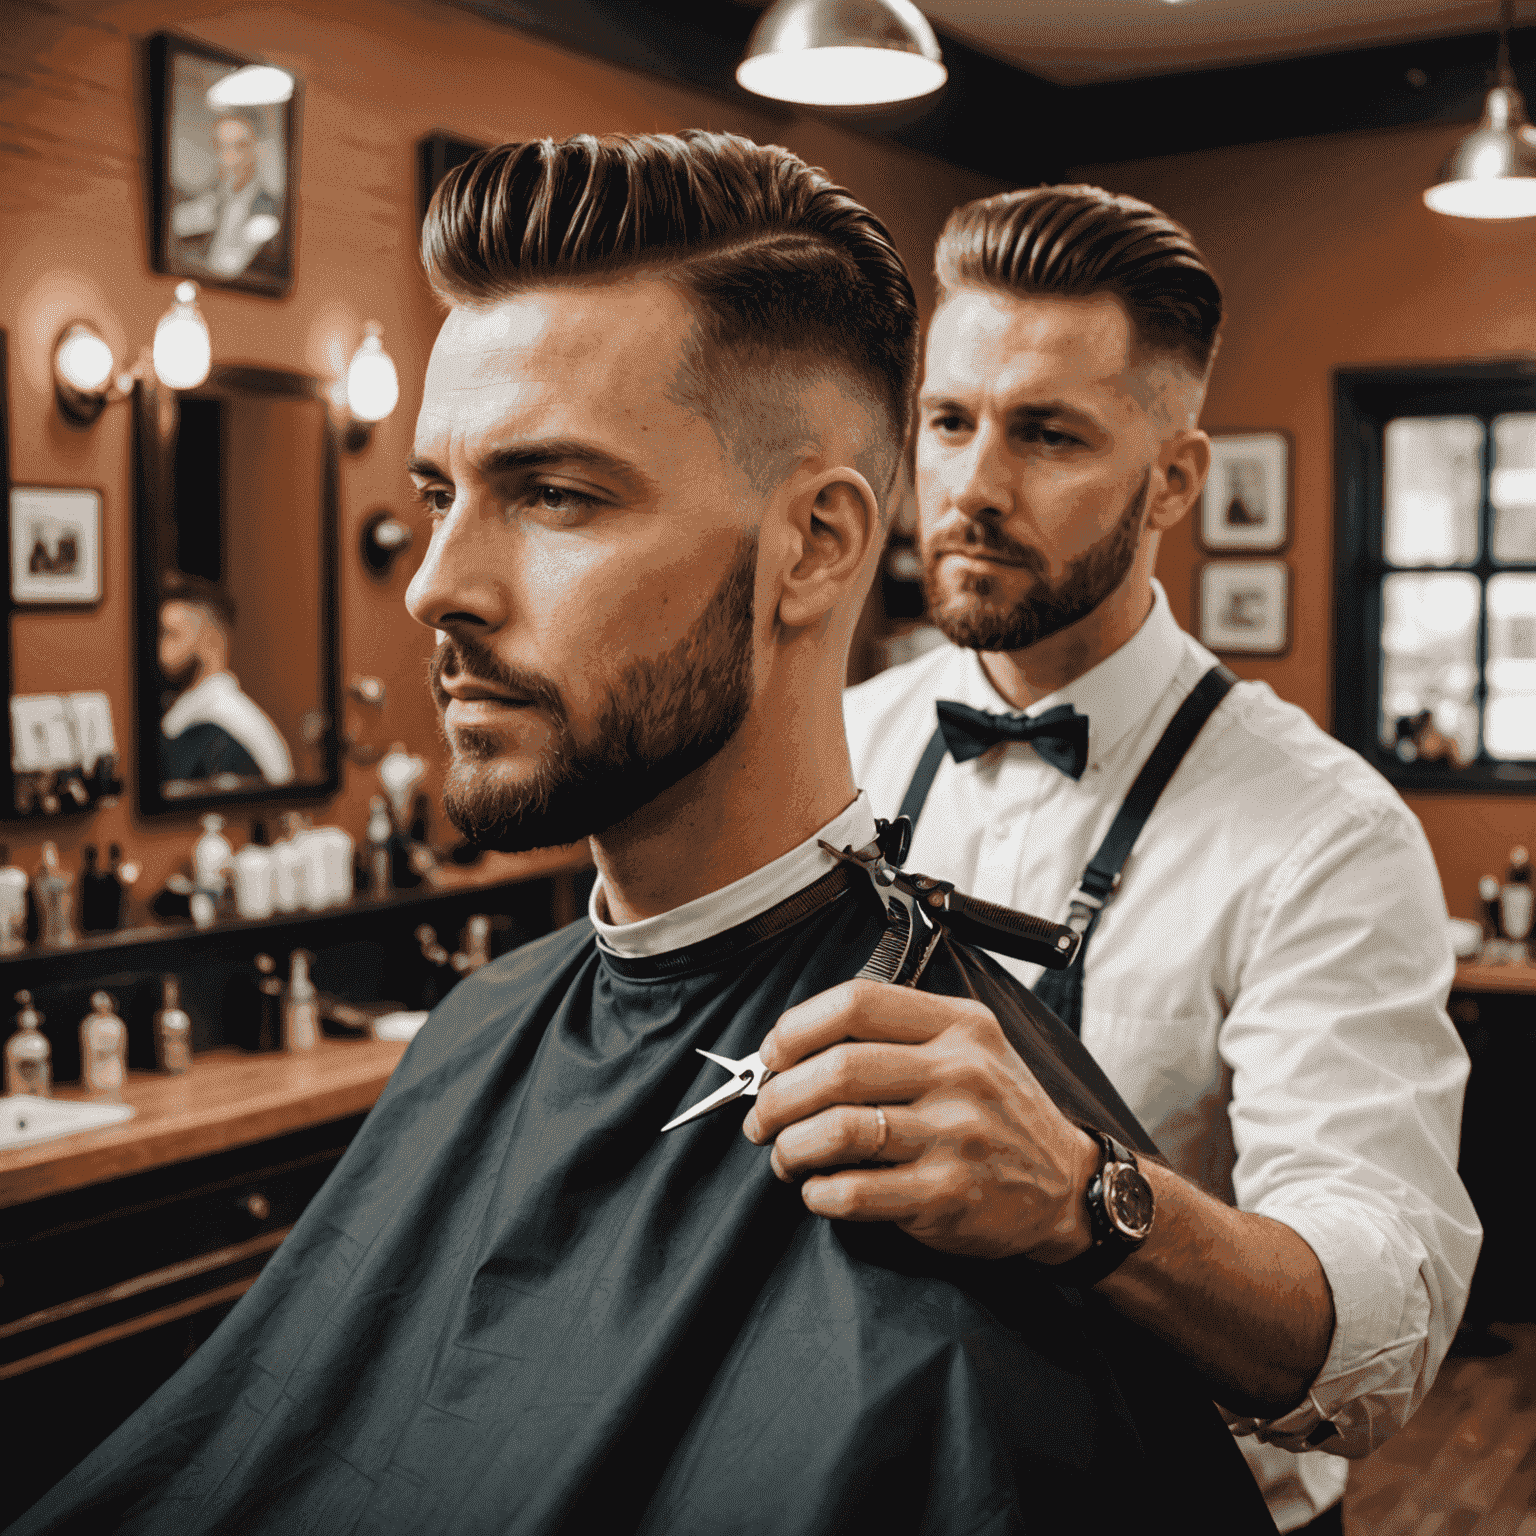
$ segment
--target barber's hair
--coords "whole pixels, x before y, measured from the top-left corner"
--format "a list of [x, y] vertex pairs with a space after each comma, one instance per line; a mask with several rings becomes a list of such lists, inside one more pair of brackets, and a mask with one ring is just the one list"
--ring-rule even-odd
[[175, 601], [204, 609], [228, 636], [233, 631], [236, 619], [236, 606], [232, 597], [224, 587], [208, 579], [176, 570], [162, 574], [160, 586], [160, 603]]
[[884, 225], [843, 189], [781, 147], [760, 145], [740, 136], [691, 129], [675, 135], [590, 136], [509, 143], [483, 152], [448, 173], [433, 196], [422, 234], [423, 263], [438, 295], [451, 304], [488, 303], [546, 283], [649, 272], [676, 282], [695, 303], [702, 344], [687, 362], [683, 403], [710, 417], [715, 398], [737, 399], [744, 364], [782, 360], [812, 371], [838, 370], [874, 397], [891, 435], [893, 467], [908, 430], [917, 369], [918, 314], [909, 275]]
[[941, 299], [968, 286], [1041, 296], [1087, 297], [1107, 292], [1119, 299], [1128, 313], [1138, 351], [1177, 357], [1203, 379], [1214, 357], [1224, 309], [1220, 285], [1188, 231], [1148, 202], [1085, 185], [1057, 185], [1010, 192], [964, 204], [950, 216], [936, 249], [935, 270]]

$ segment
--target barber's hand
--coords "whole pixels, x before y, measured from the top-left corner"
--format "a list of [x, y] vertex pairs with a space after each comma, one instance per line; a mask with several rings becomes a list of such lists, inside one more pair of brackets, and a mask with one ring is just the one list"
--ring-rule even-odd
[[[744, 1133], [757, 1144], [773, 1141], [772, 1167], [785, 1182], [801, 1181], [805, 1206], [828, 1218], [893, 1222], [919, 1241], [941, 1251], [985, 1257], [1025, 1254], [1045, 1264], [1062, 1263], [1087, 1249], [1090, 1240], [1083, 1197], [1099, 1157], [1095, 1142], [1059, 1112], [982, 1003], [854, 979], [785, 1012], [767, 1036], [759, 1054], [776, 1075], [763, 1086], [744, 1122]], [[874, 1105], [881, 1105], [889, 1129], [883, 1145]], [[852, 1167], [873, 1157], [890, 1167]]]

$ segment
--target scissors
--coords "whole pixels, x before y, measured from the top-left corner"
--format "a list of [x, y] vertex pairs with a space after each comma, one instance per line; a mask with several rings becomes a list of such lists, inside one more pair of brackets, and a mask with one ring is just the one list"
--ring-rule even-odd
[[707, 1114], [743, 1096], [755, 1097], [763, 1084], [775, 1074], [765, 1066], [759, 1054], [755, 1052], [743, 1059], [735, 1060], [698, 1047], [698, 1053], [732, 1073], [731, 1080], [661, 1128], [663, 1133]]

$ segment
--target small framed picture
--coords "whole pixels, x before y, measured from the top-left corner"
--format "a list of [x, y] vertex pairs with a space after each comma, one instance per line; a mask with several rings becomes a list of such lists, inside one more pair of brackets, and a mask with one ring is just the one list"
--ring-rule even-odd
[[1198, 638], [1212, 651], [1277, 657], [1288, 649], [1290, 638], [1290, 571], [1283, 560], [1208, 561], [1199, 569], [1197, 594]]
[[288, 292], [294, 276], [299, 81], [292, 72], [161, 32], [150, 42], [152, 204], [154, 215], [152, 262], [158, 272], [279, 298]]
[[1199, 545], [1208, 552], [1281, 551], [1290, 539], [1290, 442], [1286, 433], [1272, 431], [1211, 436], [1212, 461], [1200, 503], [1196, 532]]
[[101, 600], [101, 495], [95, 489], [13, 486], [9, 495], [10, 531], [11, 597], [15, 605], [93, 605]]

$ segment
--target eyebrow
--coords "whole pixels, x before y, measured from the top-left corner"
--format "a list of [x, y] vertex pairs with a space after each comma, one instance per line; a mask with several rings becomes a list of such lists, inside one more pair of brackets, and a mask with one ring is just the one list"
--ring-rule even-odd
[[[1040, 422], [1055, 419], [1064, 419], [1081, 423], [1098, 431], [1103, 431], [1101, 424], [1089, 413], [1064, 401], [1054, 400], [1035, 404], [1020, 405], [1009, 409], [1007, 414], [1013, 421]], [[919, 396], [919, 408], [926, 411], [944, 408], [964, 410], [965, 406], [951, 396], [939, 394], [929, 395]]]
[[[478, 460], [475, 466], [481, 475], [489, 476], [566, 465], [591, 469], [618, 482], [627, 494], [637, 499], [657, 496], [660, 492], [656, 482], [635, 463], [576, 439], [544, 439], [492, 450]], [[413, 454], [407, 461], [407, 470], [418, 478], [451, 482], [450, 477], [433, 461]]]

